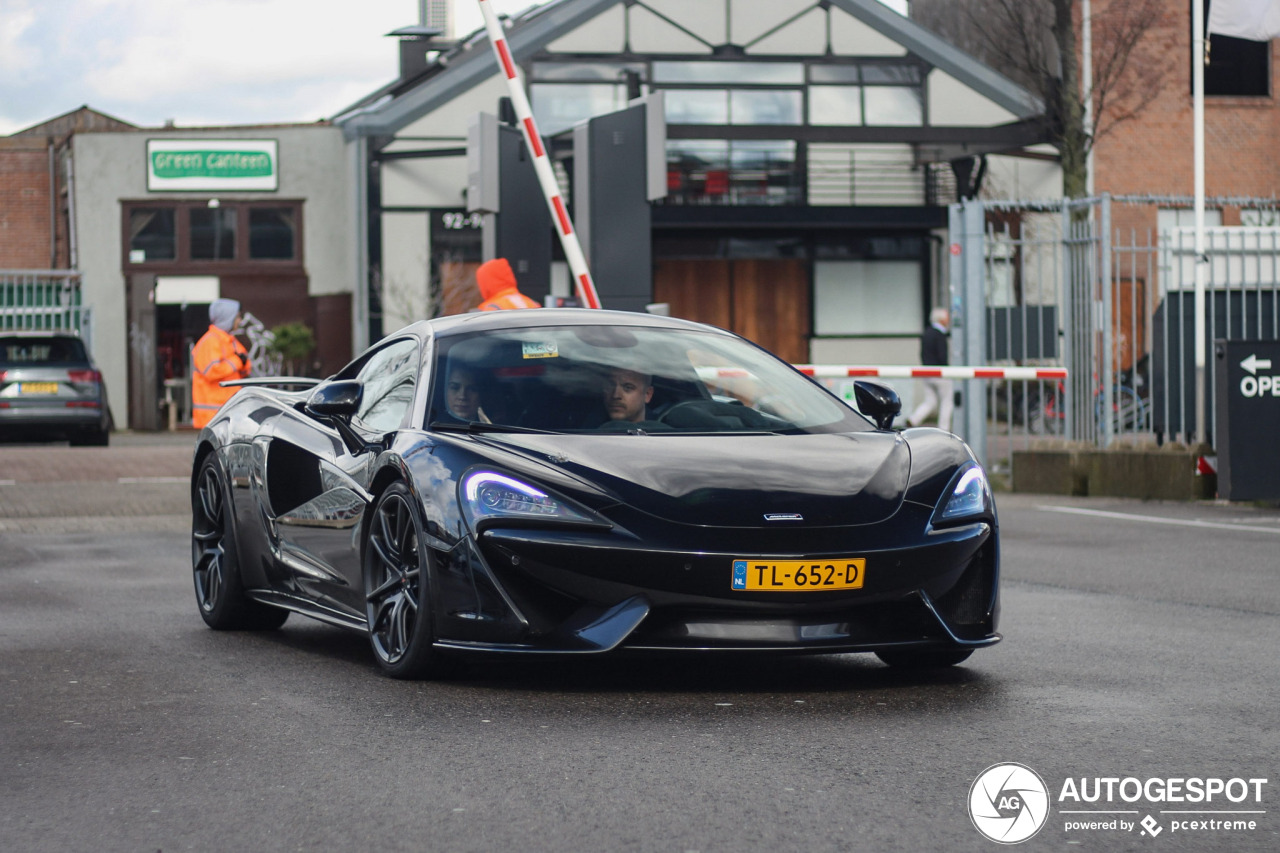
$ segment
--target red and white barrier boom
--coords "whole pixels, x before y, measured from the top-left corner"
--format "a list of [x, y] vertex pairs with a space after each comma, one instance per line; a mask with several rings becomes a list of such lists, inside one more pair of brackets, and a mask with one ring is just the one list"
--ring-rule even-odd
[[[796, 364], [796, 369], [808, 376], [821, 379], [852, 378], [916, 379], [923, 378], [964, 379], [1049, 380], [1065, 380], [1068, 376], [1067, 368], [1051, 367], [997, 367], [975, 366], [946, 366], [938, 367], [902, 365], [824, 365]], [[719, 378], [741, 378], [750, 376], [749, 372], [740, 368], [709, 368], [698, 368], [698, 375], [704, 379]]]
[[906, 379], [911, 378], [974, 379], [1037, 380], [1065, 380], [1069, 374], [1066, 368], [958, 366], [929, 367], [893, 365], [889, 366], [795, 365], [799, 371], [815, 378], [864, 378], [868, 377]]
[[541, 139], [500, 22], [489, 0], [478, 0], [490, 41], [507, 84], [511, 99], [533, 161], [534, 167], [558, 233], [580, 297], [587, 308], [600, 308], [601, 304], [578, 240], [569, 217], [554, 174]]

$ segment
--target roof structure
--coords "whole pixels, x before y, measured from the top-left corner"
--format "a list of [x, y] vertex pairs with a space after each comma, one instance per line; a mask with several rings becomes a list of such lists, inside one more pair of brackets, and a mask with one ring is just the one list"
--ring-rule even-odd
[[[441, 53], [426, 71], [413, 80], [398, 80], [375, 92], [334, 118], [348, 139], [375, 136], [391, 136], [424, 115], [440, 107], [498, 73], [486, 33], [482, 28]], [[830, 4], [897, 43], [916, 56], [978, 92], [1025, 122], [1038, 118], [1045, 109], [1040, 99], [1025, 89], [913, 21], [885, 7], [879, 0], [826, 0]], [[612, 7], [627, 0], [552, 0], [508, 21], [508, 45], [518, 62]]]

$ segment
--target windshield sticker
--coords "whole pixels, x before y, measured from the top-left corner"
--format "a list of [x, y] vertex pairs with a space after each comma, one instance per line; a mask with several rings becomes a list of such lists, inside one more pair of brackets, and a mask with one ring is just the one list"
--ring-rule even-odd
[[558, 357], [558, 345], [554, 342], [546, 343], [522, 342], [522, 353], [524, 359], [543, 358], [554, 358]]

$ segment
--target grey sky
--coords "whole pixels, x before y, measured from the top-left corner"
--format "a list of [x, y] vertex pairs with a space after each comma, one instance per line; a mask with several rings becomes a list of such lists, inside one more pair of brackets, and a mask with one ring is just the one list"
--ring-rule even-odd
[[[0, 135], [6, 135], [85, 105], [140, 126], [159, 126], [170, 118], [180, 126], [312, 121], [328, 117], [396, 77], [398, 60], [396, 41], [385, 34], [418, 21], [418, 0], [94, 0], [0, 0]], [[484, 25], [475, 0], [456, 0], [456, 31], [463, 35]], [[491, 0], [499, 13], [514, 13], [533, 4], [528, 0]]]
[[[139, 126], [159, 126], [169, 119], [182, 126], [314, 121], [329, 117], [397, 77], [397, 42], [385, 34], [418, 21], [418, 0], [0, 0], [0, 137], [86, 105]], [[455, 33], [463, 36], [484, 25], [476, 0], [455, 0]], [[514, 14], [536, 3], [531, 0], [490, 0], [499, 13]], [[907, 0], [881, 0], [902, 13]]]

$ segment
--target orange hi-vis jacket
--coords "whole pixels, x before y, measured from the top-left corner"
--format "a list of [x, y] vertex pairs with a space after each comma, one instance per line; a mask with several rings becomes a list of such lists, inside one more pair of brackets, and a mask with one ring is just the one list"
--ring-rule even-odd
[[514, 274], [506, 258], [497, 258], [481, 265], [476, 272], [477, 285], [484, 300], [478, 308], [483, 311], [511, 309], [540, 308], [537, 302], [519, 292]]
[[249, 377], [250, 363], [245, 347], [231, 334], [211, 324], [208, 330], [199, 340], [192, 351], [192, 425], [198, 429], [207, 425], [219, 408], [239, 390], [234, 387], [221, 387], [219, 383], [227, 380]]

